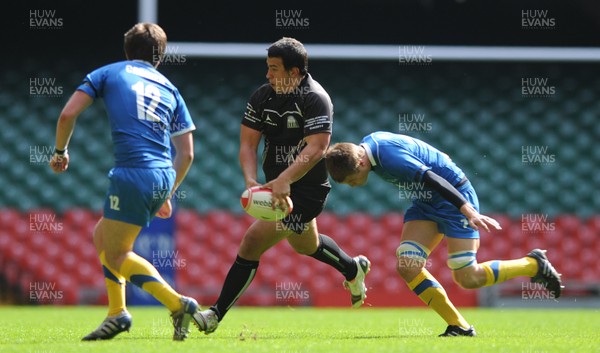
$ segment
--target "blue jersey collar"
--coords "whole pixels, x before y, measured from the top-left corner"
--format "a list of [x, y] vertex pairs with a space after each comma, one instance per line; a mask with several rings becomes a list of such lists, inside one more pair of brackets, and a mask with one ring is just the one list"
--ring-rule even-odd
[[376, 163], [369, 145], [365, 143], [363, 143], [359, 145], [364, 148], [366, 152], [372, 166], [374, 167], [378, 164]]

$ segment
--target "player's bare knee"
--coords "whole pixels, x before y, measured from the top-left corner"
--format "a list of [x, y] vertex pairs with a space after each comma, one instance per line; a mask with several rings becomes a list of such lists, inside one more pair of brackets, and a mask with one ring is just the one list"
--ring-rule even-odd
[[294, 248], [295, 252], [301, 255], [305, 255], [309, 256], [315, 253], [316, 252], [316, 248], [310, 248], [312, 249], [304, 248]]
[[398, 262], [396, 268], [398, 273], [405, 281], [409, 281], [419, 274], [426, 265], [428, 256], [430, 251], [423, 245], [413, 241], [403, 241], [397, 249], [396, 254]]
[[287, 241], [294, 250], [298, 254], [311, 256], [317, 252], [320, 244], [319, 235], [316, 229], [316, 227], [310, 223], [298, 223], [292, 226], [293, 227], [286, 226], [288, 230]]
[[298, 237], [298, 234], [292, 234], [287, 238], [288, 242], [295, 252], [301, 255], [311, 255], [315, 253], [318, 249], [318, 242], [313, 242], [301, 241], [297, 239], [291, 239], [291, 237]]
[[114, 269], [119, 269], [124, 259], [127, 255], [127, 252], [126, 252], [119, 250], [110, 249], [106, 249], [105, 252], [105, 259], [108, 265]]
[[247, 260], [256, 261], [260, 258], [263, 252], [259, 242], [253, 240], [247, 241], [243, 240], [239, 248], [238, 255], [243, 258]]
[[[308, 256], [312, 255], [318, 250], [319, 246], [317, 241], [306, 241], [302, 242], [294, 241], [289, 241], [288, 237], [288, 242], [292, 247], [296, 253], [303, 255], [308, 255]], [[290, 236], [290, 237], [299, 236], [296, 234], [294, 234]]]
[[265, 242], [264, 238], [250, 230], [244, 235], [244, 237], [241, 242], [238, 253], [239, 256], [247, 260], [258, 261], [265, 250]]
[[473, 273], [465, 272], [458, 274], [457, 274], [455, 270], [454, 277], [453, 275], [454, 280], [461, 288], [466, 289], [473, 289], [480, 288], [483, 284]]
[[464, 289], [472, 289], [481, 287], [481, 282], [475, 272], [477, 264], [476, 255], [476, 251], [462, 251], [460, 252], [450, 253], [448, 257], [447, 264], [449, 268], [453, 271], [453, 277], [455, 282]]
[[413, 262], [415, 260], [412, 258], [402, 257], [398, 257], [398, 261], [396, 269], [397, 273], [406, 281], [409, 282], [421, 272], [424, 266], [420, 266]]

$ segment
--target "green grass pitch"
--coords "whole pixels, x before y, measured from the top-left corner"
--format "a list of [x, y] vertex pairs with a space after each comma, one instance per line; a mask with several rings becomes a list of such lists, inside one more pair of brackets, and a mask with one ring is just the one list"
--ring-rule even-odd
[[217, 331], [207, 336], [194, 329], [185, 343], [171, 341], [172, 330], [166, 309], [154, 307], [131, 307], [133, 326], [131, 332], [121, 334], [111, 341], [81, 342], [81, 337], [93, 330], [104, 317], [106, 309], [102, 307], [0, 307], [0, 352], [38, 353], [99, 352], [273, 352], [281, 353], [302, 352], [316, 353], [321, 352], [458, 352], [462, 353], [477, 352], [534, 353], [567, 352], [600, 352], [600, 309], [557, 310], [529, 309], [462, 309], [463, 315], [475, 326], [479, 336], [475, 338], [462, 337], [442, 338], [436, 336], [446, 328], [444, 322], [432, 311], [426, 308], [410, 309], [383, 308], [343, 309], [315, 308], [260, 308], [238, 307], [232, 309]]

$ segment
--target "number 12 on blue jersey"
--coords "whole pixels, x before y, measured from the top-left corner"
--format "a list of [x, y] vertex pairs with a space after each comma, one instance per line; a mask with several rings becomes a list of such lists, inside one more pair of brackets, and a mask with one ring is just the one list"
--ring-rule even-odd
[[[160, 117], [156, 116], [155, 110], [160, 102], [160, 90], [156, 86], [152, 84], [146, 84], [145, 86], [143, 81], [138, 81], [130, 87], [136, 94], [137, 115], [138, 119], [143, 120], [157, 122], [161, 121]], [[145, 100], [145, 96], [151, 100], [147, 106]]]

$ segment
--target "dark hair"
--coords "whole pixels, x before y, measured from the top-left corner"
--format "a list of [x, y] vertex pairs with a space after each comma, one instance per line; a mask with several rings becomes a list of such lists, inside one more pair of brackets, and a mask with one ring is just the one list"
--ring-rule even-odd
[[298, 67], [300, 74], [305, 75], [308, 71], [308, 54], [303, 44], [294, 38], [284, 37], [271, 45], [268, 49], [268, 57], [279, 57], [282, 59], [283, 65], [286, 70], [290, 70], [294, 67]]
[[162, 59], [166, 49], [167, 37], [163, 29], [156, 24], [150, 23], [138, 23], [124, 34], [124, 49], [128, 59], [133, 60], [143, 60], [152, 63], [155, 67]]

